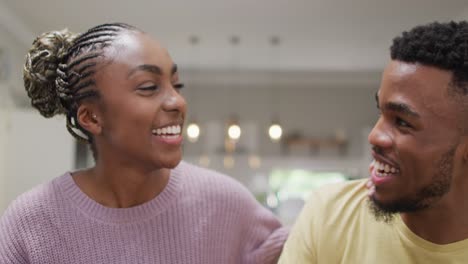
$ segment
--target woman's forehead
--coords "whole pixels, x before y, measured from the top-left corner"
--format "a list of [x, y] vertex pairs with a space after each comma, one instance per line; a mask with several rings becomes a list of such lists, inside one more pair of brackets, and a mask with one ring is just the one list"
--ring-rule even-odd
[[110, 59], [113, 64], [125, 64], [132, 68], [145, 64], [156, 65], [165, 71], [170, 71], [174, 64], [168, 52], [158, 41], [147, 34], [138, 32], [127, 32], [119, 36], [106, 51], [106, 57]]

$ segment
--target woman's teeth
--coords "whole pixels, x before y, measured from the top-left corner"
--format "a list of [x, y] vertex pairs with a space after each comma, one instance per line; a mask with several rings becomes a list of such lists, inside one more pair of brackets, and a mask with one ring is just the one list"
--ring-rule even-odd
[[157, 136], [161, 136], [164, 138], [174, 138], [178, 137], [181, 133], [181, 127], [180, 125], [177, 125], [173, 126], [169, 126], [152, 130], [152, 134]]

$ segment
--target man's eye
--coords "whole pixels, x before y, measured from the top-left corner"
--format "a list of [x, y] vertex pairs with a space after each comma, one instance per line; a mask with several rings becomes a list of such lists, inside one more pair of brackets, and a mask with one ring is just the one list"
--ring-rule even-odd
[[411, 125], [409, 123], [402, 119], [398, 117], [397, 116], [395, 121], [398, 126], [402, 127], [406, 127], [411, 128]]

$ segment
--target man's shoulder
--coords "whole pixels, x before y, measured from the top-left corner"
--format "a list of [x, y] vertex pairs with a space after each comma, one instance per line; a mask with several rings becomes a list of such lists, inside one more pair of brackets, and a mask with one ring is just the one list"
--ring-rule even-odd
[[333, 184], [329, 184], [317, 189], [311, 193], [311, 198], [309, 199], [320, 198], [324, 202], [330, 203], [337, 202], [347, 201], [348, 202], [355, 199], [360, 199], [366, 196], [367, 191], [365, 186], [367, 179], [359, 179], [357, 180], [352, 180]]
[[329, 224], [335, 220], [340, 221], [347, 218], [351, 218], [353, 215], [362, 210], [367, 198], [366, 180], [362, 179], [360, 180], [353, 180], [345, 182], [332, 184], [324, 186], [312, 192], [309, 197], [304, 208], [304, 210], [310, 211], [312, 217], [326, 218]]

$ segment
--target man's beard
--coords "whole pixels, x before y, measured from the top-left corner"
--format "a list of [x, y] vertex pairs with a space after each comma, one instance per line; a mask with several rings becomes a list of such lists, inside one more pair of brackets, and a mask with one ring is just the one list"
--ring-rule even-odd
[[404, 197], [388, 203], [383, 203], [375, 198], [375, 196], [371, 196], [368, 201], [369, 208], [377, 221], [381, 221], [390, 224], [398, 213], [409, 213], [419, 211], [428, 208], [437, 201], [450, 190], [452, 177], [453, 161], [456, 148], [454, 147], [442, 155], [438, 162], [438, 169], [432, 178], [432, 182], [418, 191], [414, 196]]

